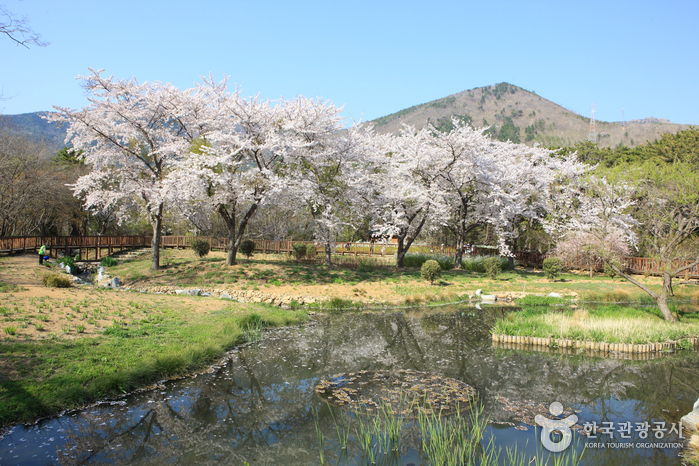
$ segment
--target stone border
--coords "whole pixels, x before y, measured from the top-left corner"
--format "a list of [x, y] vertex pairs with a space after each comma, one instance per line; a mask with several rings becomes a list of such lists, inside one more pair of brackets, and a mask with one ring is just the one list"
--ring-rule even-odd
[[528, 346], [526, 349], [537, 350], [541, 351], [544, 348], [585, 350], [589, 352], [600, 352], [604, 353], [615, 352], [638, 354], [656, 355], [661, 353], [676, 352], [680, 347], [680, 342], [689, 342], [692, 346], [694, 350], [699, 350], [699, 337], [693, 337], [675, 341], [658, 343], [638, 344], [621, 344], [550, 338], [515, 336], [496, 334], [492, 334], [493, 345], [498, 347], [511, 346], [515, 349], [525, 349], [519, 347]]
[[289, 304], [295, 300], [300, 304], [312, 304], [318, 302], [319, 298], [310, 296], [294, 295], [282, 295], [270, 293], [266, 293], [258, 290], [240, 290], [213, 288], [199, 288], [187, 289], [171, 286], [160, 286], [154, 285], [145, 287], [132, 286], [128, 289], [135, 291], [158, 294], [185, 294], [193, 296], [215, 296], [224, 299], [229, 299], [245, 303], [265, 303], [280, 306]]

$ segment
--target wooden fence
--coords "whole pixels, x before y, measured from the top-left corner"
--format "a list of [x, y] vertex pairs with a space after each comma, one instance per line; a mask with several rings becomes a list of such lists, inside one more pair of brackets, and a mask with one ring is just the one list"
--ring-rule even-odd
[[[0, 253], [8, 253], [28, 251], [37, 252], [41, 245], [47, 245], [50, 256], [55, 257], [61, 252], [66, 255], [80, 254], [83, 260], [99, 260], [103, 257], [127, 249], [151, 246], [152, 236], [25, 236], [23, 237], [0, 237]], [[336, 242], [332, 253], [343, 263], [359, 264], [359, 260], [351, 260], [350, 257], [391, 257], [397, 253], [397, 243], [346, 242]], [[264, 253], [291, 254], [293, 243], [316, 244], [318, 256], [324, 255], [324, 245], [313, 241], [269, 240], [255, 240], [256, 251]], [[636, 274], [660, 275], [664, 269], [664, 263], [656, 259], [636, 257], [627, 257], [622, 260], [623, 269]], [[455, 248], [440, 245], [412, 245], [409, 252], [455, 256]], [[189, 248], [196, 237], [190, 236], [162, 236], [161, 248]], [[517, 261], [527, 266], [541, 266], [547, 255], [517, 250], [514, 254]], [[227, 238], [201, 238], [209, 242], [211, 250], [226, 250]], [[679, 276], [686, 280], [699, 278], [699, 266], [695, 266], [682, 272]], [[470, 255], [493, 255], [497, 253], [497, 249], [472, 247]], [[582, 260], [566, 262], [566, 267], [589, 270], [590, 263]], [[676, 261], [673, 265], [675, 269], [690, 263], [690, 261]], [[603, 264], [599, 261], [592, 265], [596, 271], [603, 271]]]

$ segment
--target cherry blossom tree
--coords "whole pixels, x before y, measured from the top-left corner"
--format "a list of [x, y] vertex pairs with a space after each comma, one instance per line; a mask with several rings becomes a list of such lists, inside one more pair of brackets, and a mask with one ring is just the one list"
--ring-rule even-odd
[[103, 70], [90, 70], [90, 76], [79, 76], [91, 105], [79, 110], [57, 107], [58, 113], [47, 117], [51, 120], [69, 123], [66, 139], [75, 149], [84, 151], [83, 158], [92, 171], [78, 179], [74, 187], [74, 193], [84, 199], [86, 209], [105, 211], [118, 207], [122, 220], [127, 213], [123, 206], [132, 203], [137, 204], [153, 229], [152, 250], [152, 269], [159, 269], [159, 247], [168, 186], [164, 181], [168, 172], [188, 153], [192, 144], [204, 131], [197, 116], [206, 110], [206, 100], [191, 98], [196, 89], [181, 91], [173, 86], [157, 82], [140, 84], [136, 79], [122, 80], [102, 76]]
[[288, 114], [283, 101], [274, 102], [262, 100], [258, 97], [242, 98], [239, 88], [229, 93], [225, 82], [216, 84], [210, 79], [198, 86], [208, 103], [208, 114], [202, 118], [202, 127], [207, 128], [205, 136], [194, 142], [187, 157], [177, 164], [177, 168], [169, 177], [169, 182], [175, 197], [187, 202], [183, 207], [193, 213], [201, 209], [214, 211], [220, 215], [228, 229], [227, 265], [235, 265], [237, 252], [249, 223], [259, 208], [272, 202], [286, 190], [289, 181], [285, 175], [285, 157], [293, 151], [294, 143], [288, 135]]
[[349, 226], [355, 210], [362, 207], [356, 181], [362, 177], [366, 158], [370, 151], [372, 134], [370, 129], [355, 124], [343, 131], [343, 121], [339, 115], [342, 109], [327, 102], [300, 97], [296, 100], [285, 103], [285, 134], [289, 139], [293, 149], [287, 158], [287, 174], [294, 196], [309, 212], [313, 220], [315, 238], [324, 245], [326, 265], [331, 266], [331, 257], [338, 232], [344, 227]]
[[443, 133], [431, 128], [427, 135], [430, 145], [434, 146], [431, 156], [435, 169], [438, 188], [434, 192], [442, 196], [441, 204], [446, 208], [446, 215], [441, 221], [457, 238], [456, 266], [460, 267], [464, 248], [469, 232], [481, 225], [489, 224], [496, 228], [499, 239], [500, 253], [511, 258], [510, 245], [517, 225], [523, 218], [541, 222], [544, 216], [548, 190], [558, 173], [565, 170], [583, 170], [582, 166], [573, 157], [566, 161], [553, 156], [551, 151], [535, 147], [492, 140], [483, 129], [477, 130], [454, 119], [449, 133]]
[[385, 238], [395, 237], [397, 241], [396, 267], [403, 268], [405, 255], [424, 228], [432, 228], [444, 222], [447, 212], [437, 179], [442, 168], [438, 161], [437, 151], [432, 139], [431, 131], [427, 128], [417, 131], [412, 126], [404, 125], [398, 137], [386, 136], [378, 139], [371, 162], [372, 172], [365, 180], [364, 190], [366, 200], [372, 207], [375, 217], [373, 228], [376, 235]]

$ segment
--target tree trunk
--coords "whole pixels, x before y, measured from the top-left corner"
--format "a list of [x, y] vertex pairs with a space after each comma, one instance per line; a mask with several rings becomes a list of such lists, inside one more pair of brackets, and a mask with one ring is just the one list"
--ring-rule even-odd
[[240, 246], [247, 224], [256, 211], [258, 206], [255, 202], [246, 213], [236, 231], [236, 213], [235, 206], [231, 206], [230, 214], [225, 206], [219, 206], [218, 211], [227, 227], [229, 233], [228, 240], [226, 265], [231, 266], [236, 265], [236, 260], [237, 252]]
[[671, 284], [672, 276], [669, 272], [664, 272], [663, 279], [663, 287], [660, 294], [656, 293], [644, 284], [639, 282], [629, 275], [625, 273], [611, 261], [606, 261], [609, 266], [620, 276], [641, 289], [653, 298], [658, 306], [665, 320], [672, 322], [676, 322], [677, 320], [672, 314], [667, 304], [667, 298], [669, 290], [671, 290]]
[[332, 252], [331, 243], [330, 241], [326, 241], [324, 245], [326, 261], [326, 266], [331, 268], [332, 264], [331, 258]]
[[672, 275], [666, 271], [663, 274], [663, 286], [660, 295], [655, 299], [658, 305], [664, 318], [669, 321], [674, 322], [677, 320], [672, 314], [667, 303], [667, 297], [672, 295]]
[[656, 299], [656, 302], [665, 320], [672, 322], [677, 322], [676, 318], [672, 314], [667, 303], [667, 294], [664, 288], [663, 289]]
[[235, 228], [229, 228], [229, 241], [227, 247], [227, 252], [226, 265], [231, 266], [236, 264], [236, 259], [238, 247], [236, 239], [236, 232]]
[[457, 244], [455, 254], [455, 269], [460, 270], [462, 266], [462, 264], [464, 248], [463, 242], [459, 239], [457, 239]]
[[151, 223], [153, 230], [153, 235], [151, 247], [152, 249], [152, 270], [159, 270], [159, 249], [161, 237], [162, 229], [162, 225], [163, 209], [164, 205], [161, 203], [158, 207], [157, 214], [153, 215], [151, 213]]
[[404, 259], [406, 252], [404, 248], [404, 235], [398, 235], [398, 242], [396, 262], [396, 268], [400, 269], [404, 268]]

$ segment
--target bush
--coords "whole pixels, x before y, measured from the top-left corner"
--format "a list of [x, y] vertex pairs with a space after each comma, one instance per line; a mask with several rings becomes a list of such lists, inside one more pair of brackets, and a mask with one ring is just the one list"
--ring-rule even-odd
[[487, 259], [491, 257], [495, 258], [499, 261], [501, 270], [506, 270], [508, 267], [508, 259], [506, 258], [495, 256], [464, 256], [462, 259], [462, 269], [472, 272], [477, 273], [487, 273], [486, 267], [485, 263]]
[[61, 259], [60, 259], [59, 263], [63, 263], [65, 266], [70, 267], [72, 273], [75, 273], [77, 270], [76, 263], [75, 265], [75, 260], [70, 256], [66, 256]]
[[501, 273], [502, 269], [502, 261], [500, 257], [492, 256], [487, 258], [486, 258], [484, 262], [485, 270], [487, 274], [490, 278], [494, 280]]
[[548, 257], [543, 262], [543, 270], [546, 277], [550, 280], [554, 281], [560, 274], [563, 269], [563, 263], [561, 259], [553, 257]]
[[303, 243], [294, 243], [292, 246], [292, 253], [295, 259], [299, 260], [303, 259], [306, 255], [306, 245]]
[[604, 273], [611, 278], [614, 279], [617, 274], [614, 270], [609, 264], [605, 263], [604, 266]]
[[256, 246], [255, 242], [249, 239], [245, 239], [247, 240], [242, 241], [239, 248], [240, 252], [244, 254], [248, 259], [252, 256]]
[[311, 243], [306, 245], [306, 257], [310, 259], [315, 259], [317, 252], [316, 245]]
[[404, 267], [414, 267], [416, 268], [421, 267], [429, 260], [433, 260], [439, 263], [442, 270], [449, 270], [453, 269], [455, 265], [452, 257], [435, 254], [413, 253], [407, 253], [404, 257]]
[[108, 267], [115, 266], [118, 264], [118, 261], [112, 257], [106, 256], [108, 257], [104, 257], [101, 261], [101, 265], [104, 267]]
[[205, 256], [209, 253], [210, 247], [209, 243], [210, 242], [198, 239], [194, 239], [191, 244], [192, 249], [200, 258]]
[[426, 280], [433, 284], [434, 280], [440, 277], [442, 269], [439, 263], [435, 260], [428, 260], [421, 266], [421, 277]]
[[70, 279], [64, 276], [59, 275], [55, 274], [50, 274], [42, 277], [42, 281], [44, 285], [48, 287], [65, 288], [71, 287], [71, 283]]

